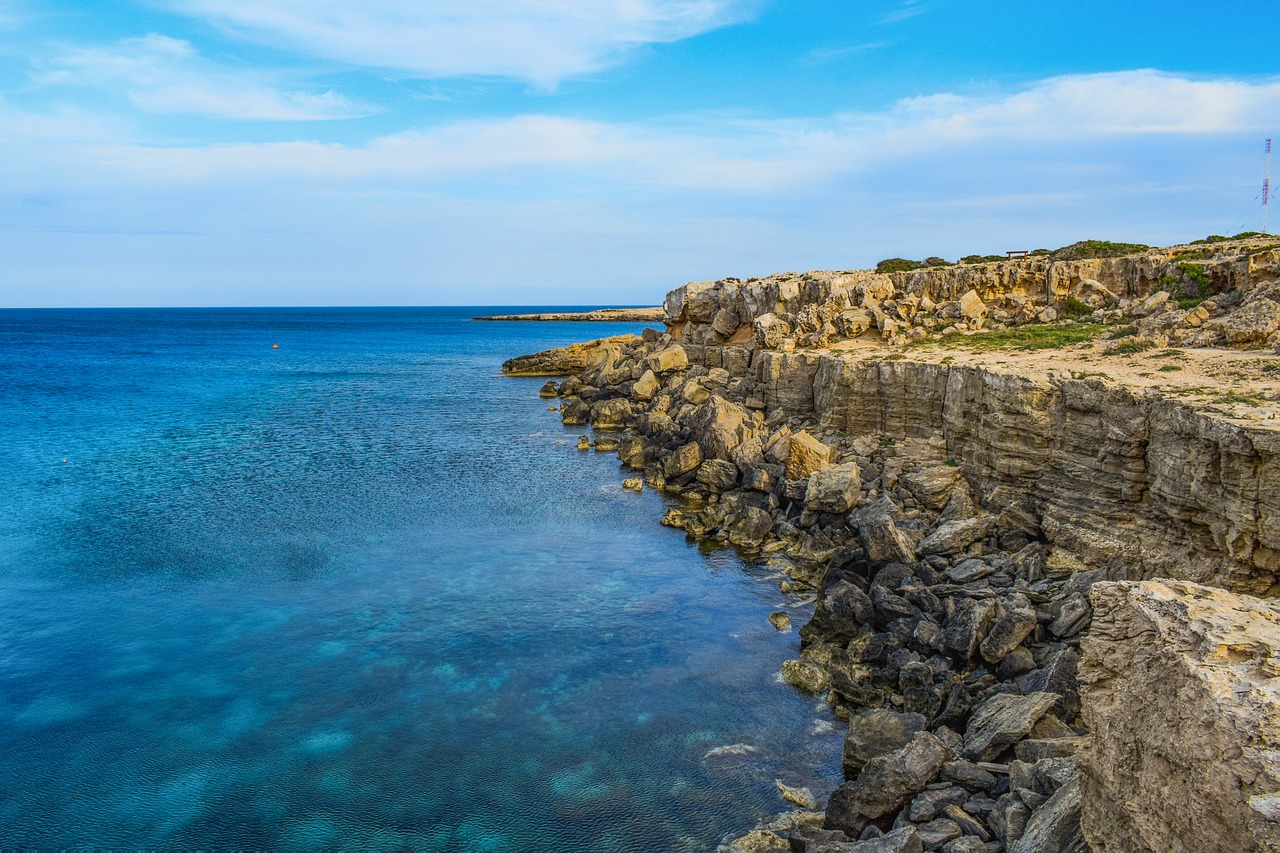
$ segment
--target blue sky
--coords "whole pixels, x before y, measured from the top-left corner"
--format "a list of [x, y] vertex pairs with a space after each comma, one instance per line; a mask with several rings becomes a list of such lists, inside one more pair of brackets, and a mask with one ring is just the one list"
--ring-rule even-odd
[[99, 0], [95, 3], [0, 0], [0, 306], [478, 304], [650, 304], [684, 281], [795, 270], [866, 267], [888, 256], [960, 255], [1059, 246], [1085, 237], [1167, 243], [1258, 227], [1264, 138], [1280, 131], [1280, 80], [1272, 38], [1280, 15], [1266, 2], [1015, 3], [956, 0], [441, 0]]

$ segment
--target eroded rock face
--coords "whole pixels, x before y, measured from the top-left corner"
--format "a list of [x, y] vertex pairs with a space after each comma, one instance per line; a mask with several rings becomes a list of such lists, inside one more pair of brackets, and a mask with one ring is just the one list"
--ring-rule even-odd
[[1093, 733], [1081, 754], [1084, 831], [1095, 853], [1111, 853], [1276, 850], [1280, 816], [1267, 805], [1280, 787], [1280, 649], [1280, 605], [1191, 583], [1151, 581], [1095, 584], [1090, 595], [1094, 611], [1092, 628], [1083, 641], [1080, 668], [1083, 714]]

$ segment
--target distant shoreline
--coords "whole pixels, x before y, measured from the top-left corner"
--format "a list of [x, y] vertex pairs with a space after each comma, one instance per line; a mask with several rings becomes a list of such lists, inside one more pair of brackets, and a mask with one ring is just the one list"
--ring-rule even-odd
[[664, 312], [663, 307], [648, 307], [644, 308], [610, 308], [576, 312], [555, 312], [524, 314], [500, 315], [473, 317], [473, 321], [513, 321], [536, 322], [574, 321], [587, 322], [657, 322], [663, 320]]

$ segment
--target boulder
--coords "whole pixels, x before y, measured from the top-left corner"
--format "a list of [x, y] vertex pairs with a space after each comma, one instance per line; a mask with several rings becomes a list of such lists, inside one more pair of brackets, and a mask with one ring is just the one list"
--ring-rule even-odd
[[575, 399], [564, 406], [561, 413], [563, 423], [567, 426], [578, 426], [587, 424], [589, 420], [591, 412], [591, 406], [584, 401]]
[[800, 632], [802, 640], [809, 642], [845, 642], [863, 633], [864, 627], [872, 623], [875, 615], [872, 600], [860, 588], [846, 580], [838, 580], [824, 591], [815, 606], [813, 616]]
[[[1090, 853], [1090, 847], [1081, 831], [1081, 790], [1078, 781], [1073, 780], [1063, 786], [1031, 815], [1020, 838], [1009, 845], [1009, 853]], [[1208, 847], [1184, 847], [1158, 848], [1162, 850], [1223, 850], [1248, 850], [1216, 844]], [[1128, 851], [1136, 851], [1140, 848], [1127, 848]]]
[[854, 506], [860, 494], [861, 484], [859, 469], [855, 463], [847, 463], [816, 471], [810, 475], [806, 495], [806, 506], [813, 511], [835, 513], [846, 513]]
[[1021, 644], [1024, 639], [1033, 631], [1037, 623], [1037, 616], [1035, 608], [1026, 597], [1020, 594], [1014, 594], [1001, 599], [997, 602], [995, 614], [986, 636], [981, 642], [978, 649], [983, 659], [992, 664], [997, 664], [1007, 655]]
[[663, 465], [665, 476], [669, 479], [674, 478], [695, 471], [703, 460], [703, 454], [697, 442], [690, 442], [678, 447], [669, 454]]
[[[914, 826], [902, 826], [876, 838], [859, 841], [853, 844], [827, 848], [832, 853], [924, 853], [924, 843]], [[814, 851], [814, 853], [824, 853], [824, 851]]]
[[806, 431], [791, 434], [789, 452], [786, 460], [787, 478], [796, 480], [806, 478], [815, 472], [824, 469], [829, 465], [833, 450]]
[[736, 485], [739, 473], [736, 464], [720, 459], [708, 459], [699, 466], [695, 479], [717, 492], [724, 492], [730, 490]]
[[928, 732], [919, 732], [904, 747], [868, 760], [857, 779], [843, 784], [832, 794], [827, 807], [825, 827], [858, 835], [871, 820], [894, 814], [937, 777], [949, 756], [948, 749], [939, 738]]
[[750, 416], [743, 407], [717, 395], [708, 395], [707, 399], [695, 411], [688, 422], [692, 436], [699, 444], [705, 457], [709, 458], [730, 459], [742, 442], [744, 434], [744, 425], [750, 423]]
[[777, 349], [793, 332], [792, 325], [772, 313], [768, 313], [756, 318], [753, 324], [757, 343], [761, 347], [765, 349]]
[[595, 403], [591, 408], [591, 421], [594, 426], [604, 429], [617, 429], [622, 427], [630, 420], [632, 413], [631, 403], [625, 399], [616, 398]]
[[966, 731], [963, 752], [967, 758], [981, 761], [994, 759], [1029, 733], [1039, 719], [1052, 707], [1059, 697], [1050, 693], [1034, 693], [1024, 696], [1000, 692], [990, 697], [975, 710]]
[[652, 369], [646, 369], [640, 378], [636, 380], [632, 387], [632, 396], [641, 401], [651, 401], [661, 389], [661, 384]]
[[557, 384], [553, 379], [544, 384], [539, 391], [539, 396], [543, 398], [553, 398], [557, 396], [559, 392]]
[[675, 344], [651, 354], [645, 361], [646, 367], [655, 374], [660, 375], [686, 369], [689, 363], [686, 351], [681, 345]]
[[764, 543], [773, 527], [773, 518], [769, 513], [762, 509], [754, 507], [747, 507], [738, 518], [728, 526], [728, 537], [730, 542], [736, 545], [748, 547], [757, 547]]
[[919, 502], [933, 510], [941, 510], [946, 506], [954, 489], [961, 478], [961, 471], [959, 467], [945, 464], [923, 468], [903, 475], [899, 481]]
[[987, 599], [960, 599], [956, 604], [954, 613], [946, 621], [943, 627], [943, 638], [946, 646], [954, 651], [966, 662], [974, 658], [991, 625], [996, 609], [994, 603]]
[[917, 734], [925, 730], [927, 721], [923, 715], [916, 713], [903, 713], [883, 708], [879, 708], [862, 712], [850, 718], [843, 751], [843, 766], [846, 779], [855, 778], [869, 760], [904, 747]]
[[1230, 345], [1239, 346], [1263, 342], [1280, 327], [1280, 304], [1265, 298], [1259, 298], [1214, 322], [1221, 330]]
[[949, 555], [959, 553], [975, 542], [987, 537], [995, 523], [993, 518], [970, 518], [961, 520], [944, 522], [936, 527], [919, 545], [917, 550], [920, 556], [941, 555]]
[[969, 320], [979, 320], [985, 317], [989, 310], [976, 291], [971, 289], [963, 294], [959, 301], [960, 314]]
[[915, 546], [907, 535], [898, 528], [886, 504], [881, 504], [861, 516], [857, 522], [859, 539], [865, 551], [868, 562], [873, 566], [895, 563], [909, 564], [915, 561]]

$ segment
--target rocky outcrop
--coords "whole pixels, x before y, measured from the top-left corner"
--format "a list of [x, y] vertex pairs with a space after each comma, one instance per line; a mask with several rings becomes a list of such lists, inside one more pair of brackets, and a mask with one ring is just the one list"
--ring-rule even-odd
[[637, 343], [642, 339], [636, 335], [623, 335], [581, 343], [575, 343], [568, 346], [513, 358], [503, 362], [502, 369], [505, 374], [513, 376], [566, 376], [583, 371], [599, 361], [609, 349]]
[[523, 321], [546, 322], [636, 322], [645, 323], [660, 322], [664, 317], [664, 309], [660, 307], [648, 307], [644, 308], [612, 308], [575, 312], [550, 312], [542, 313], [486, 316], [471, 318], [476, 321]]
[[1168, 582], [1096, 583], [1090, 593], [1096, 616], [1083, 644], [1080, 671], [1085, 717], [1092, 733], [1081, 756], [1085, 831], [1096, 853], [1193, 853], [1280, 850], [1280, 644], [1280, 605], [1190, 583]]

